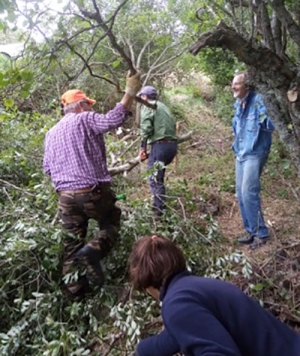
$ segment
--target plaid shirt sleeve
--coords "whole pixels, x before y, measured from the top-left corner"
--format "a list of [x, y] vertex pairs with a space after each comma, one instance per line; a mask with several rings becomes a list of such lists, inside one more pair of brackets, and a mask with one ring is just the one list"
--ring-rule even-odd
[[86, 117], [86, 121], [90, 129], [96, 134], [105, 133], [109, 131], [122, 125], [125, 120], [126, 120], [130, 113], [121, 103], [118, 103], [115, 108], [111, 110], [106, 114], [101, 114], [94, 112], [85, 112]]

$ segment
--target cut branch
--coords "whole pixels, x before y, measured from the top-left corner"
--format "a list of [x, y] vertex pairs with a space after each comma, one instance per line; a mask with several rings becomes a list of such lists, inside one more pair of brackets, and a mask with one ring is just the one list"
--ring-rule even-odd
[[299, 97], [298, 89], [296, 88], [292, 88], [294, 89], [290, 89], [287, 93], [288, 100], [293, 103], [297, 101]]
[[[108, 170], [111, 176], [113, 176], [124, 172], [128, 172], [130, 171], [139, 164], [141, 163], [140, 157], [139, 156], [129, 160], [124, 164], [120, 166], [116, 167], [109, 167]], [[186, 134], [178, 137], [177, 141], [178, 143], [179, 144], [188, 140], [191, 139], [193, 132], [191, 131]]]

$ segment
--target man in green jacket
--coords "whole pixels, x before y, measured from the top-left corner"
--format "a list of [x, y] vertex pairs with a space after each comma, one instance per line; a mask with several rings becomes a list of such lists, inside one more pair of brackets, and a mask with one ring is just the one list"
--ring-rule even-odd
[[147, 143], [151, 144], [151, 148], [148, 163], [148, 168], [151, 169], [157, 162], [161, 162], [155, 168], [152, 173], [149, 180], [151, 192], [154, 198], [153, 204], [155, 213], [158, 217], [164, 214], [165, 208], [166, 189], [164, 185], [165, 167], [171, 163], [177, 152], [176, 122], [169, 109], [165, 104], [157, 100], [157, 90], [151, 86], [146, 86], [141, 89], [138, 95], [144, 100], [156, 106], [156, 109], [152, 109], [144, 105], [141, 108], [141, 125], [140, 123], [142, 141], [141, 144], [140, 157], [142, 161], [148, 158], [147, 151]]

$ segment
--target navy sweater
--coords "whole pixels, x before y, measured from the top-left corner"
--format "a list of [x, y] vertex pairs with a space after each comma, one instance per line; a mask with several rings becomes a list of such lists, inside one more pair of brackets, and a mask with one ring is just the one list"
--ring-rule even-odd
[[232, 284], [218, 280], [194, 276], [187, 272], [183, 272], [173, 278], [161, 292], [162, 308], [162, 316], [165, 329], [159, 334], [143, 340], [138, 345], [137, 350], [138, 356], [171, 356], [180, 351], [186, 356], [300, 356], [300, 335], [276, 318]]

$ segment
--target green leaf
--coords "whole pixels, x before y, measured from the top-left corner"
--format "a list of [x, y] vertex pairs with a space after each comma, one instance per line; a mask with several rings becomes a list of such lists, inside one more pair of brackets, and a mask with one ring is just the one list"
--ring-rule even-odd
[[262, 291], [265, 287], [263, 284], [259, 283], [254, 285], [250, 288], [253, 290], [258, 292]]
[[112, 63], [113, 68], [116, 68], [120, 66], [121, 62], [121, 60], [119, 59], [115, 61]]
[[3, 103], [4, 102], [5, 109], [6, 108], [8, 109], [13, 107], [14, 105], [15, 104], [13, 99], [4, 99]]
[[282, 167], [285, 171], [286, 170], [290, 168], [290, 162], [287, 160], [283, 160], [282, 163]]
[[21, 75], [22, 79], [23, 79], [27, 81], [31, 81], [33, 77], [33, 73], [32, 72], [28, 70], [25, 70], [21, 72]]

